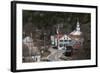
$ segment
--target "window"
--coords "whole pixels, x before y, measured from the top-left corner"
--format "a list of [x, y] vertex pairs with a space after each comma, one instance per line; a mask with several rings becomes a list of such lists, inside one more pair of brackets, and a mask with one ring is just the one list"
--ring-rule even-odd
[[68, 41], [71, 42], [71, 40]]
[[67, 42], [65, 45], [64, 43], [64, 47], [68, 46]]
[[64, 42], [68, 42], [68, 40], [64, 40]]
[[63, 44], [59, 44], [60, 47], [63, 47]]
[[63, 40], [60, 40], [60, 42], [63, 42]]

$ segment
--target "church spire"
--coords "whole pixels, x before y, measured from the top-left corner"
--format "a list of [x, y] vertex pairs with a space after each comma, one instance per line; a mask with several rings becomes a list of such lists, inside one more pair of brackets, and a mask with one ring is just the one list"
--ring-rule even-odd
[[80, 31], [80, 25], [78, 20], [77, 23], [76, 30], [79, 31]]

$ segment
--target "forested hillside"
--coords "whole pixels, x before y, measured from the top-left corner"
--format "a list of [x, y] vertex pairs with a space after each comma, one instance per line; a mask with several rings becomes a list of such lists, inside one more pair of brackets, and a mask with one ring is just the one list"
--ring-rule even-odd
[[46, 12], [42, 11], [31, 11], [23, 10], [23, 32], [25, 32], [25, 34], [23, 34], [23, 38], [28, 35], [29, 37], [31, 32], [32, 33], [32, 37], [35, 42], [39, 42], [35, 44], [38, 46], [43, 46], [44, 38], [45, 36], [45, 41], [46, 45], [50, 45], [50, 36], [56, 34], [56, 31], [59, 24], [59, 32], [62, 34], [68, 34], [73, 31], [76, 27], [76, 24], [77, 20], [78, 20], [80, 24], [81, 32], [83, 33], [84, 41], [84, 46], [85, 52], [84, 57], [86, 58], [90, 58], [90, 54], [91, 46], [90, 48], [91, 43], [90, 45], [91, 41], [91, 15], [87, 13], [79, 13], [63, 12], [54, 12], [44, 11]]

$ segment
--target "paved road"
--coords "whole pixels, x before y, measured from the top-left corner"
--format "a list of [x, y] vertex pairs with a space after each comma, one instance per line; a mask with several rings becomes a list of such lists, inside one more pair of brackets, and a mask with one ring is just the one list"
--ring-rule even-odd
[[51, 48], [48, 50], [52, 53], [46, 58], [52, 61], [59, 61], [61, 56], [62, 56], [62, 55], [64, 51], [59, 50]]

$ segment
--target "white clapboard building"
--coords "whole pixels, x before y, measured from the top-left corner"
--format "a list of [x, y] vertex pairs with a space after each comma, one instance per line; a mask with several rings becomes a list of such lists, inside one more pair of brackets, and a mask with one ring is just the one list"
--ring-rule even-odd
[[72, 41], [70, 37], [66, 34], [62, 35], [59, 35], [51, 36], [51, 40], [52, 46], [54, 46], [58, 47], [59, 50], [63, 50], [66, 49], [66, 46], [72, 46], [71, 43]]

